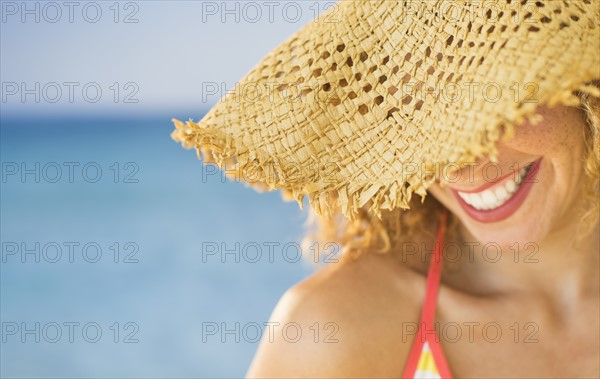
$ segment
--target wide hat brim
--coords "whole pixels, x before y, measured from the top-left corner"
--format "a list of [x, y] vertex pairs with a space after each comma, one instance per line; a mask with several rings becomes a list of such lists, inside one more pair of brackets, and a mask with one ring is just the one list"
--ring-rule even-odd
[[382, 209], [407, 208], [413, 194], [424, 196], [440, 165], [456, 167], [472, 163], [486, 155], [496, 158], [496, 143], [502, 138], [511, 138], [515, 126], [527, 121], [540, 122], [534, 115], [539, 105], [578, 105], [577, 91], [600, 96], [599, 90], [589, 83], [600, 77], [600, 11], [597, 1], [500, 1], [496, 2], [351, 0], [342, 2], [307, 25], [270, 53], [197, 123], [174, 121], [176, 128], [171, 136], [188, 148], [196, 148], [204, 163], [216, 163], [230, 178], [242, 180], [262, 190], [280, 190], [300, 203], [305, 195], [318, 215], [339, 211], [352, 219], [366, 203], [378, 215]]

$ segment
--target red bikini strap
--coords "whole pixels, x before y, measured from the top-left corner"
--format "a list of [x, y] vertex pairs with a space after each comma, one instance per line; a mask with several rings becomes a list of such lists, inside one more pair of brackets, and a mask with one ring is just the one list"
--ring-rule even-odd
[[441, 221], [434, 248], [434, 253], [430, 262], [427, 278], [425, 300], [422, 308], [420, 325], [414, 340], [402, 377], [406, 379], [414, 379], [424, 344], [427, 340], [436, 365], [442, 378], [450, 379], [452, 376], [449, 370], [447, 362], [440, 345], [436, 338], [430, 338], [434, 330], [434, 321], [438, 290], [440, 283], [442, 264], [442, 255], [447, 217], [447, 210], [444, 210], [441, 217]]
[[442, 263], [442, 255], [447, 216], [447, 212], [445, 209], [441, 217], [441, 222], [434, 247], [434, 253], [430, 262], [427, 279], [425, 300], [422, 312], [421, 322], [428, 326], [432, 327], [434, 321], [438, 290], [440, 282]]

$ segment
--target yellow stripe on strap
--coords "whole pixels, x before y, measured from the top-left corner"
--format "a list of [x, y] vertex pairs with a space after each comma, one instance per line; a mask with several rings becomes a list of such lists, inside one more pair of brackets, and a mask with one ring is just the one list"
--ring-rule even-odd
[[432, 353], [427, 342], [425, 342], [418, 362], [416, 371], [415, 375], [415, 379], [441, 379], [441, 377], [438, 370]]

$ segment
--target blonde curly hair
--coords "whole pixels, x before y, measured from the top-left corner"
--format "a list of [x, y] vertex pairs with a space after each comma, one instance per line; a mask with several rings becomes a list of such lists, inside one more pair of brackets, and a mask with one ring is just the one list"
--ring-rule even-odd
[[[431, 225], [437, 225], [441, 212], [446, 208], [432, 196], [426, 196], [425, 199], [413, 198], [410, 204], [410, 210], [399, 209], [382, 211], [381, 219], [367, 211], [371, 204], [366, 204], [360, 211], [356, 220], [348, 220], [338, 212], [329, 218], [318, 216], [311, 209], [307, 222], [308, 231], [303, 240], [304, 247], [317, 242], [319, 247], [334, 243], [341, 247], [341, 262], [351, 261], [365, 253], [388, 253], [396, 251], [395, 247], [401, 242], [410, 241], [412, 236], [420, 234], [432, 235]], [[577, 239], [580, 239], [592, 231], [598, 219], [600, 208], [600, 98], [586, 93], [576, 93], [581, 102], [578, 107], [585, 111], [586, 119], [587, 150], [584, 165], [585, 178], [584, 191], [587, 199], [586, 206], [581, 208], [581, 221], [578, 227]], [[457, 233], [458, 219], [449, 213], [447, 232], [453, 234]], [[593, 84], [600, 87], [600, 80]]]

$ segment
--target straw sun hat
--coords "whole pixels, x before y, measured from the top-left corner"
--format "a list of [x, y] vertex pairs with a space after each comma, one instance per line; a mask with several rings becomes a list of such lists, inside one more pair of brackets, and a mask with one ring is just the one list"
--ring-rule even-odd
[[425, 196], [428, 187], [440, 173], [447, 174], [486, 155], [496, 160], [495, 143], [503, 138], [510, 138], [516, 126], [524, 121], [539, 122], [541, 117], [534, 115], [537, 105], [579, 105], [575, 91], [600, 96], [599, 90], [589, 82], [600, 77], [600, 6], [598, 0], [514, 0], [482, 1], [447, 0], [397, 1], [351, 0], [341, 2], [292, 36], [265, 57], [199, 122], [174, 120], [175, 130], [171, 137], [187, 148], [195, 148], [205, 163], [216, 163], [230, 178], [244, 181], [262, 190], [282, 189], [285, 195], [300, 202], [306, 194], [310, 204], [318, 214], [329, 214], [336, 209], [352, 219], [367, 202], [372, 212], [379, 214], [382, 209], [407, 208], [413, 193]]

